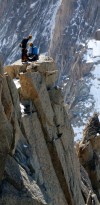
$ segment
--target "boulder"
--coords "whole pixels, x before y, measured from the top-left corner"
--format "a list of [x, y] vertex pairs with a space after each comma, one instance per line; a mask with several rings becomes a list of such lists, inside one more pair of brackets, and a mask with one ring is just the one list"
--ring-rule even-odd
[[44, 59], [46, 60], [42, 61], [40, 60], [36, 62], [32, 62], [32, 64], [27, 67], [27, 71], [35, 72], [39, 71], [40, 74], [44, 76], [46, 84], [47, 87], [50, 88], [54, 86], [58, 79], [58, 69], [57, 71], [55, 63], [52, 58], [48, 58], [48, 60]]
[[100, 29], [98, 29], [95, 33], [95, 38], [96, 40], [100, 40]]
[[9, 65], [4, 67], [4, 72], [6, 73], [13, 79], [18, 77], [20, 72], [25, 72], [27, 67], [27, 64], [18, 65], [14, 64], [15, 65]]
[[85, 169], [88, 173], [89, 177], [91, 181], [92, 186], [95, 191], [97, 195], [98, 199], [100, 199], [100, 156], [100, 134], [99, 136], [100, 128], [100, 123], [98, 117], [99, 116], [95, 113], [91, 118], [88, 123], [84, 131], [84, 137], [81, 143], [79, 143], [79, 147], [78, 156], [81, 164], [83, 165]]

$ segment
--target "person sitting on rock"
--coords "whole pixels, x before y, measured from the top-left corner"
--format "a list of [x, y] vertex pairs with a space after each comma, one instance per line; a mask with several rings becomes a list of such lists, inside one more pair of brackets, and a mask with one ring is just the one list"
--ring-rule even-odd
[[21, 58], [22, 62], [27, 62], [28, 58], [27, 53], [27, 44], [30, 39], [32, 39], [32, 35], [28, 35], [30, 36], [23, 38], [22, 42], [21, 42], [20, 46], [22, 49], [22, 54]]
[[30, 43], [30, 47], [28, 56], [28, 60], [31, 61], [35, 61], [39, 59], [39, 50], [35, 45], [34, 47], [33, 43]]

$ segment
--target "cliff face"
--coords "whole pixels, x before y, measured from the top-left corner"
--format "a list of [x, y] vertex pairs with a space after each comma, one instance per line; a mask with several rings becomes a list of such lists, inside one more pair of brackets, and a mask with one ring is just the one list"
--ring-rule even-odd
[[58, 77], [58, 71], [52, 58], [41, 56], [39, 61], [29, 64], [22, 65], [20, 60], [11, 65], [5, 67], [5, 75], [1, 67], [0, 70], [1, 73], [0, 78], [1, 89], [0, 106], [1, 109], [0, 114], [0, 134], [1, 132], [0, 142], [0, 204], [10, 205], [14, 204], [19, 205], [25, 204], [26, 205], [40, 204], [59, 205], [92, 205], [91, 197], [96, 205], [100, 204], [97, 198], [98, 191], [94, 193], [94, 185], [93, 187], [86, 171], [82, 166], [83, 164], [80, 159], [81, 167], [78, 160], [74, 146], [74, 134], [68, 117], [66, 108], [62, 94], [61, 89], [55, 85]]
[[[100, 6], [100, 1], [85, 1], [79, 0], [81, 1], [63, 1], [59, 9], [58, 14], [56, 21], [57, 23], [55, 26], [54, 32], [53, 39], [50, 46], [51, 48], [51, 55], [55, 58], [59, 69], [60, 67], [60, 72], [58, 84], [62, 87], [65, 97], [65, 101], [68, 106], [70, 118], [74, 129], [75, 135], [75, 140], [82, 138], [82, 131], [89, 117], [93, 115], [93, 112], [99, 112], [99, 102], [97, 106], [98, 99], [94, 96], [98, 95], [99, 85], [99, 80], [98, 80], [98, 88], [93, 89], [93, 85], [96, 87], [96, 79], [99, 79], [99, 75], [100, 57], [100, 52], [96, 55], [97, 52], [96, 49], [93, 49], [92, 45], [97, 45], [98, 42], [93, 39], [95, 38], [99, 41], [99, 32], [97, 39], [95, 34], [96, 30], [100, 27], [100, 12], [99, 14]], [[97, 49], [100, 50], [100, 44]], [[91, 41], [94, 40], [94, 42]], [[98, 68], [98, 73], [97, 71]]]
[[[100, 26], [100, 0], [93, 1], [87, 0], [62, 0], [49, 1], [43, 0], [44, 1], [37, 0], [21, 1], [12, 1], [1, 0], [0, 3], [0, 56], [4, 61], [5, 65], [11, 63], [20, 58], [21, 53], [20, 52], [19, 44], [24, 36], [28, 36], [30, 32], [33, 36], [34, 44], [40, 48], [40, 53], [48, 54], [53, 57], [57, 65], [59, 72], [58, 84], [64, 87], [65, 100], [68, 104], [70, 116], [72, 121], [73, 125], [75, 131], [79, 129], [82, 130], [84, 124], [90, 116], [86, 117], [87, 113], [91, 113], [94, 108], [95, 100], [91, 102], [90, 86], [87, 85], [91, 79], [91, 74], [89, 73], [93, 65], [92, 63], [85, 64], [83, 56], [87, 48], [87, 41], [94, 37], [95, 32]], [[85, 102], [82, 105], [80, 102], [81, 100]], [[85, 105], [90, 105], [89, 109]], [[77, 136], [81, 135], [82, 131]], [[84, 123], [82, 118], [84, 117]], [[84, 75], [86, 77], [83, 79]], [[87, 98], [89, 99], [87, 103]]]
[[[27, 1], [11, 1], [1, 0], [0, 3], [0, 57], [4, 58], [5, 64], [12, 62], [20, 56], [19, 44], [23, 36], [27, 36], [31, 32], [35, 44], [40, 47], [40, 52], [49, 52], [54, 58], [57, 63], [57, 70], [52, 59], [48, 58], [40, 60], [38, 63], [29, 65], [22, 65], [18, 62], [5, 67], [6, 75], [1, 69], [1, 92], [0, 110], [1, 124], [0, 128], [1, 132], [0, 153], [1, 153], [0, 162], [1, 167], [0, 174], [1, 183], [0, 190], [1, 204], [44, 204], [62, 204], [69, 204], [74, 205], [79, 204], [85, 204], [92, 205], [94, 200], [96, 205], [99, 204], [99, 186], [98, 167], [96, 172], [90, 173], [91, 165], [85, 168], [83, 161], [79, 160], [84, 167], [80, 166], [74, 150], [73, 133], [66, 111], [66, 107], [59, 87], [55, 87], [55, 82], [58, 80], [59, 85], [69, 83], [63, 88], [70, 112], [70, 117], [74, 119], [75, 124], [81, 125], [79, 111], [85, 108], [84, 106], [76, 107], [77, 103], [86, 98], [89, 94], [89, 89], [83, 83], [83, 76], [86, 83], [91, 77], [91, 73], [87, 79], [87, 76], [93, 65], [91, 62], [87, 64], [83, 62], [83, 56], [87, 48], [87, 39], [94, 35], [95, 30], [99, 27], [100, 23], [100, 11], [99, 13], [100, 4], [99, 0], [93, 1], [89, 1], [78, 0], [77, 2], [73, 0], [55, 1]], [[96, 158], [94, 153], [90, 160], [98, 166], [97, 153], [96, 151]], [[17, 90], [12, 80], [16, 81]], [[88, 106], [84, 114], [86, 116], [88, 110]], [[94, 106], [94, 103], [92, 103], [91, 110]], [[96, 183], [94, 183], [95, 177], [96, 175]], [[96, 149], [93, 147], [93, 153]], [[89, 149], [88, 154], [91, 153]], [[93, 175], [94, 181], [92, 182]], [[81, 155], [81, 150], [79, 156]], [[59, 78], [58, 72], [59, 69]]]
[[[25, 67], [25, 65], [20, 65], [19, 62], [5, 68], [5, 71], [9, 71], [9, 76], [7, 73], [0, 76], [1, 88], [1, 97], [0, 106], [1, 110], [0, 115], [1, 120], [0, 133], [2, 133], [0, 139], [0, 163], [1, 167], [0, 172], [0, 204], [4, 204], [8, 205], [15, 204], [36, 204], [66, 205], [85, 204], [81, 190], [81, 184], [79, 163], [74, 150], [73, 133], [64, 105], [62, 94], [60, 89], [54, 86], [58, 76], [58, 72], [52, 59], [48, 58], [46, 59], [42, 59], [37, 63], [33, 63]], [[17, 90], [12, 79], [14, 77], [14, 82], [17, 82]], [[15, 65], [16, 67], [16, 74], [15, 71]]]
[[56, 16], [56, 21], [53, 38], [50, 47], [51, 45], [51, 53], [54, 58], [55, 58], [59, 68], [60, 68], [61, 74], [61, 75], [68, 74], [68, 71], [71, 69], [75, 62], [77, 53], [81, 50], [82, 43], [85, 43], [87, 39], [93, 37], [95, 32], [100, 26], [100, 15], [99, 11], [100, 7], [100, 3], [98, 0], [94, 2], [89, 0], [85, 1], [81, 0], [76, 1], [72, 0], [74, 1], [63, 1], [58, 11], [57, 18]]
[[[100, 166], [100, 132], [100, 124], [97, 113], [96, 115], [95, 113], [93, 117], [92, 116], [85, 128], [83, 134], [83, 138], [82, 142], [79, 143], [78, 151], [78, 155], [80, 160], [80, 163], [84, 166], [85, 170], [87, 170], [89, 176], [94, 190], [97, 194], [99, 201], [100, 199], [100, 172], [99, 174]], [[89, 198], [91, 198], [90, 201], [92, 201], [92, 197]]]

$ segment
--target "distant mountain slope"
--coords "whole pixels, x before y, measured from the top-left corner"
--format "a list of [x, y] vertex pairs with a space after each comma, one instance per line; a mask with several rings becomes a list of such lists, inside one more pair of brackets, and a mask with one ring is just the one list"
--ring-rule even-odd
[[10, 0], [10, 3], [6, 0], [1, 0], [0, 3], [0, 52], [3, 57], [6, 64], [10, 63], [19, 58], [20, 54], [19, 44], [23, 36], [27, 36], [30, 32], [33, 36], [36, 46], [37, 44], [40, 48], [40, 52], [46, 52], [50, 51], [51, 55], [55, 58], [61, 70], [69, 70], [74, 60], [75, 51], [79, 48], [78, 42], [86, 39], [87, 37], [92, 35], [96, 29], [100, 24], [100, 11], [99, 13], [100, 4], [99, 0], [93, 1], [87, 0], [76, 0], [78, 1], [73, 0], [69, 1], [70, 0], [57, 0], [53, 1], [47, 0], [30, 0], [27, 2], [26, 0], [22, 1], [14, 1]]
[[82, 61], [83, 61], [85, 65], [84, 66], [88, 67], [91, 65], [92, 70], [85, 75], [78, 81], [76, 86], [78, 91], [75, 96], [74, 104], [73, 105], [71, 109], [72, 114], [74, 117], [72, 121], [73, 123], [74, 131], [76, 136], [76, 140], [82, 138], [82, 134], [84, 127], [86, 124], [88, 119], [92, 116], [94, 112], [97, 112], [100, 116], [100, 41], [96, 41], [95, 39], [91, 39], [93, 40], [89, 40], [87, 44], [87, 48], [82, 57]]
[[27, 36], [31, 33], [33, 36], [33, 40], [35, 40], [35, 44], [39, 46], [41, 48], [41, 52], [47, 52], [51, 37], [53, 28], [55, 23], [55, 17], [61, 3], [62, 2], [58, 0], [52, 1], [38, 0], [32, 1], [34, 0], [30, 0], [27, 2], [26, 0], [22, 1], [12, 1], [12, 0], [9, 2], [5, 0], [4, 1], [0, 1], [1, 14], [0, 19], [0, 52], [3, 54], [4, 58], [6, 64], [12, 62], [20, 56], [20, 53], [19, 44], [23, 36]]

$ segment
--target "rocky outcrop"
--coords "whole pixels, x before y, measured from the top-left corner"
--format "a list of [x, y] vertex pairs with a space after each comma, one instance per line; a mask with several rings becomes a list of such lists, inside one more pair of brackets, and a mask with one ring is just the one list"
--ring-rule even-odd
[[97, 196], [94, 192], [93, 188], [92, 187], [91, 181], [90, 181], [88, 173], [86, 171], [82, 165], [80, 169], [81, 175], [81, 187], [82, 191], [85, 201], [86, 205], [90, 205], [94, 203], [94, 204], [99, 205], [99, 202]]
[[[56, 61], [59, 72], [58, 85], [65, 84], [68, 86], [64, 86], [65, 100], [69, 106], [69, 112], [72, 123], [74, 127], [84, 126], [84, 125], [77, 109], [81, 111], [85, 119], [85, 114], [91, 112], [93, 109], [93, 105], [88, 108], [84, 109], [84, 105], [81, 110], [80, 101], [87, 98], [89, 95], [89, 88], [82, 82], [82, 78], [87, 75], [90, 71], [93, 63], [89, 62], [86, 65], [82, 56], [83, 52], [86, 48], [85, 44], [89, 39], [93, 38], [95, 31], [99, 28], [100, 22], [99, 23], [100, 15], [100, 4], [99, 0], [94, 1], [92, 0], [76, 0], [62, 0], [48, 1], [44, 0], [43, 3], [39, 0], [33, 3], [33, 1], [29, 0], [28, 3], [24, 0], [21, 4], [19, 0], [15, 2], [11, 0], [9, 4], [6, 0], [2, 0], [4, 1], [0, 1], [0, 40], [1, 50], [2, 54], [0, 54], [4, 60], [5, 64], [11, 63], [20, 58], [21, 51], [19, 47], [19, 44], [24, 36], [27, 36], [31, 33], [33, 36], [34, 45], [38, 46], [40, 50], [40, 53], [50, 54]], [[17, 70], [15, 65], [15, 70], [12, 75], [16, 75]], [[39, 14], [39, 18], [38, 20], [37, 14]], [[75, 107], [78, 103], [78, 108]]]
[[95, 33], [95, 38], [96, 40], [100, 40], [100, 29], [98, 29]]
[[[9, 66], [5, 68], [6, 73], [1, 75], [1, 108], [0, 117], [2, 118], [0, 127], [1, 131], [0, 152], [1, 153], [0, 162], [1, 167], [0, 172], [0, 204], [10, 205], [13, 204], [28, 205], [34, 204], [67, 205], [83, 205], [85, 204], [81, 189], [81, 183], [79, 163], [75, 153], [73, 131], [70, 124], [64, 103], [64, 100], [60, 88], [55, 85], [58, 75], [54, 61], [50, 58], [42, 58], [41, 60], [26, 66], [17, 62], [13, 65]], [[17, 89], [13, 81], [16, 76], [18, 81], [20, 81], [20, 88]], [[20, 110], [20, 105], [23, 109]]]
[[[1, 167], [0, 174], [0, 204], [10, 205], [14, 204], [19, 205], [25, 204], [26, 205], [37, 205], [41, 204], [58, 205], [86, 205], [92, 205], [92, 199], [95, 200], [95, 204], [98, 205], [99, 202], [93, 189], [86, 170], [81, 166], [81, 170], [74, 146], [74, 135], [67, 113], [66, 107], [64, 104], [64, 99], [60, 88], [55, 85], [58, 75], [54, 61], [48, 57], [42, 57], [41, 60], [23, 66], [19, 61], [12, 65], [5, 68], [6, 73], [2, 75], [1, 88], [1, 115], [2, 119], [0, 128], [2, 133], [1, 137], [0, 150], [2, 154], [0, 158], [0, 163]], [[14, 82], [21, 84], [16, 88]], [[17, 78], [15, 82], [15, 77]]]
[[[91, 181], [92, 186], [94, 191], [97, 195], [97, 196], [100, 201], [100, 172], [99, 174], [100, 166], [100, 158], [99, 160], [100, 152], [100, 124], [97, 113], [96, 115], [95, 113], [93, 117], [92, 117], [84, 130], [83, 134], [83, 138], [82, 142], [80, 142], [78, 149], [78, 155], [80, 162], [83, 166], [87, 172]], [[92, 202], [92, 199], [91, 200]]]

